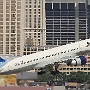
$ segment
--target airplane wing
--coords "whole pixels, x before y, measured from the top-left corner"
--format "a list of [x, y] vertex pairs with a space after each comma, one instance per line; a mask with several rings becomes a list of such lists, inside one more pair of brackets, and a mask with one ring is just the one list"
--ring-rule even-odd
[[57, 59], [54, 59], [42, 62], [38, 64], [34, 67], [34, 69], [38, 69], [43, 68], [48, 65], [53, 64], [56, 62], [60, 62], [59, 63], [63, 62], [67, 63], [70, 62], [71, 58], [75, 58], [76, 54], [74, 54], [70, 57], [71, 56], [66, 56], [62, 58], [58, 58], [57, 56]]
[[19, 57], [21, 56], [15, 56], [7, 54], [3, 55], [5, 54], [0, 54], [0, 58], [4, 59], [5, 60], [11, 60]]

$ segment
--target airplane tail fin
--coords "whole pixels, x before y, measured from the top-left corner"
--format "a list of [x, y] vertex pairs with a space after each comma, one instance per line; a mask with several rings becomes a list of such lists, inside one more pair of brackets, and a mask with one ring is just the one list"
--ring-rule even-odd
[[0, 57], [0, 62], [5, 62], [7, 60], [5, 60]]

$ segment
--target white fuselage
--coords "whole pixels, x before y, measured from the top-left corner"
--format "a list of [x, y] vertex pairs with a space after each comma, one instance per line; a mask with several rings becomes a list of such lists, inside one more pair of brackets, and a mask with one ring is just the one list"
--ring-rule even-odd
[[90, 47], [87, 47], [87, 42], [90, 42], [90, 39], [86, 39], [86, 40], [79, 41], [74, 43], [68, 44], [54, 48], [47, 50], [38, 52], [33, 54], [27, 55], [20, 57], [14, 59], [9, 61], [10, 62], [6, 62], [8, 63], [6, 64], [2, 67], [0, 69], [0, 73], [3, 74], [9, 74], [21, 72], [29, 70], [34, 69], [35, 65], [37, 65], [42, 62], [47, 62], [45, 61], [49, 62], [47, 61], [51, 62], [49, 61], [54, 60], [56, 59], [57, 61], [57, 57], [60, 59], [65, 57], [66, 56], [70, 56], [76, 53], [81, 51], [88, 50], [90, 49]]

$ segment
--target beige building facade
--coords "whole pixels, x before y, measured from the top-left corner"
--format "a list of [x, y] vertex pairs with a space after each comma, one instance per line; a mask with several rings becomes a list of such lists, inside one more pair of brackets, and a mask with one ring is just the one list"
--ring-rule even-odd
[[25, 12], [26, 10], [25, 15], [26, 13], [25, 18], [25, 28], [23, 29], [24, 31], [25, 42], [25, 46], [27, 49], [27, 45], [32, 46], [39, 46], [37, 45], [41, 46], [45, 45], [45, 27], [46, 29], [45, 20], [45, 0], [26, 0], [26, 8]]
[[23, 53], [22, 54], [23, 50], [23, 34], [24, 22], [24, 18], [23, 20], [24, 16], [24, 12], [25, 13], [23, 9], [24, 9], [24, 3], [25, 5], [24, 1], [26, 0], [0, 0], [0, 54], [12, 54], [16, 56], [18, 55], [22, 55]]
[[33, 44], [33, 45], [37, 46], [38, 45], [43, 45], [45, 44], [45, 40], [44, 36], [45, 32], [45, 10], [44, 6], [45, 0], [0, 0], [0, 54], [12, 54], [16, 56], [20, 55], [22, 56], [24, 51], [24, 47], [27, 47], [28, 42], [27, 44], [26, 42], [28, 38], [28, 40], [31, 39]]

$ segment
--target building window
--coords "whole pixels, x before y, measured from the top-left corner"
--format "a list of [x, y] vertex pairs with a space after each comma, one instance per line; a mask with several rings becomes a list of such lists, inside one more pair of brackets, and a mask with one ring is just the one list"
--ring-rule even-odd
[[29, 3], [31, 4], [31, 0]]
[[38, 28], [40, 28], [40, 24], [38, 24]]
[[32, 13], [31, 11], [30, 14]]
[[85, 3], [79, 3], [79, 9], [80, 11], [84, 11], [85, 9]]
[[37, 16], [40, 17], [40, 15]]
[[36, 9], [33, 10], [36, 11]]
[[[46, 11], [48, 11], [52, 10], [52, 3], [46, 3], [45, 6]], [[39, 6], [38, 5], [38, 7], [39, 7]]]
[[33, 16], [36, 18], [36, 15]]
[[36, 5], [34, 5], [34, 8], [36, 8]]
[[29, 11], [32, 11], [32, 9], [29, 9]]
[[31, 5], [29, 5], [29, 8], [31, 8]]
[[36, 12], [33, 13], [36, 14]]
[[36, 24], [34, 24], [34, 28], [36, 28]]
[[54, 3], [53, 5], [53, 9], [56, 10], [60, 10], [60, 4], [58, 3]]
[[67, 3], [61, 3], [61, 10], [63, 11], [67, 10]]
[[75, 3], [68, 3], [68, 10], [70, 11], [75, 10]]
[[40, 8], [40, 5], [38, 5], [38, 8]]
[[31, 22], [30, 24], [30, 28], [32, 28]]
[[40, 12], [37, 13], [40, 14]]
[[26, 8], [28, 8], [28, 5], [26, 5]]
[[37, 22], [40, 23], [40, 21]]
[[36, 1], [33, 3], [36, 4]]
[[40, 9], [37, 10], [40, 11]]

